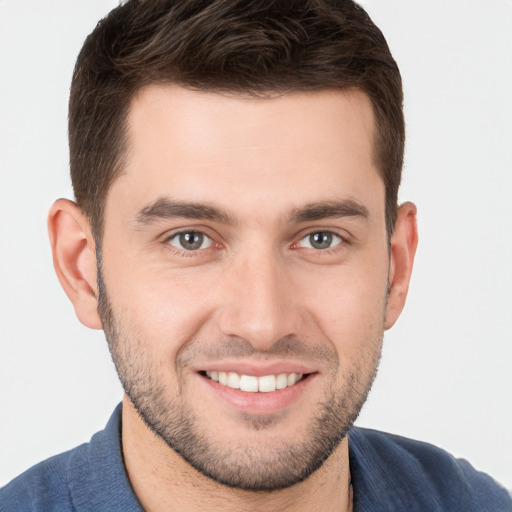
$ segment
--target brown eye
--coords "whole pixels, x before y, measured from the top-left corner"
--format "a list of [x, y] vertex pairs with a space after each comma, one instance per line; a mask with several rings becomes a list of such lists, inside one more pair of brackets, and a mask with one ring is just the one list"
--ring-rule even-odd
[[301, 239], [298, 246], [319, 250], [323, 250], [331, 248], [342, 243], [341, 237], [333, 233], [325, 231], [320, 231], [318, 232], [313, 232]]
[[169, 243], [173, 246], [182, 250], [193, 251], [203, 249], [210, 247], [212, 241], [208, 236], [203, 233], [195, 231], [185, 231], [176, 234], [170, 238]]

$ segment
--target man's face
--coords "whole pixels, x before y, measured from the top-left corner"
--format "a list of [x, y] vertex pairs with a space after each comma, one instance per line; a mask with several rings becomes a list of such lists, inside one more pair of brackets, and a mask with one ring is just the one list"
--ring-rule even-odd
[[220, 482], [245, 489], [273, 489], [292, 485], [315, 471], [338, 444], [358, 414], [373, 380], [380, 355], [385, 322], [389, 261], [384, 209], [384, 187], [373, 158], [374, 123], [370, 101], [361, 93], [346, 91], [292, 94], [270, 99], [231, 97], [168, 86], [155, 86], [142, 90], [133, 101], [128, 127], [129, 147], [125, 172], [112, 186], [107, 197], [102, 255], [102, 318], [116, 365], [128, 396], [151, 429], [196, 469]]

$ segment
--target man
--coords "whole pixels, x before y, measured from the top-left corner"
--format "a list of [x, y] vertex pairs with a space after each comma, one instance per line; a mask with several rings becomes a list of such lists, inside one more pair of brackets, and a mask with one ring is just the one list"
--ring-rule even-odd
[[56, 271], [82, 322], [92, 328], [103, 328], [126, 395], [107, 426], [90, 443], [45, 462], [13, 481], [2, 491], [0, 504], [7, 510], [167, 510], [510, 510], [510, 499], [492, 480], [430, 445], [351, 427], [371, 387], [380, 356], [383, 332], [394, 324], [404, 305], [417, 242], [415, 207], [409, 203], [396, 207], [404, 140], [400, 76], [382, 35], [360, 8], [349, 2], [140, 2], [130, 1], [112, 12], [87, 39], [75, 69], [70, 104], [71, 169], [76, 203], [59, 199], [50, 210], [49, 227]]

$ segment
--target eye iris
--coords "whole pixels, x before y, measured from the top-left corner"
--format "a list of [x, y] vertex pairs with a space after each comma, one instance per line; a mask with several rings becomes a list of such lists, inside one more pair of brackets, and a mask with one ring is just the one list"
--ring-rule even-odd
[[188, 250], [194, 250], [198, 249], [202, 246], [204, 238], [203, 234], [195, 232], [187, 232], [179, 234], [179, 240], [182, 247]]
[[317, 249], [325, 249], [330, 247], [332, 243], [332, 234], [324, 232], [320, 232], [311, 234], [309, 238], [311, 246]]

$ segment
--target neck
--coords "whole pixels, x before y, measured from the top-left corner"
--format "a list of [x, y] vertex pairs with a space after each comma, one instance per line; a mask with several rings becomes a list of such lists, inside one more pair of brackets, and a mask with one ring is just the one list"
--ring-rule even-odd
[[129, 400], [125, 397], [123, 403], [122, 426], [122, 441], [124, 460], [130, 482], [137, 497], [144, 509], [149, 512], [157, 512], [171, 509], [191, 512], [207, 510], [213, 512], [221, 511], [254, 512], [273, 510], [277, 512], [292, 511], [297, 512], [319, 510], [324, 512], [352, 510], [352, 503], [347, 439], [344, 439], [322, 467], [304, 481], [289, 488], [271, 492], [257, 492], [234, 489], [218, 483], [200, 474], [169, 447], [145, 425]]

